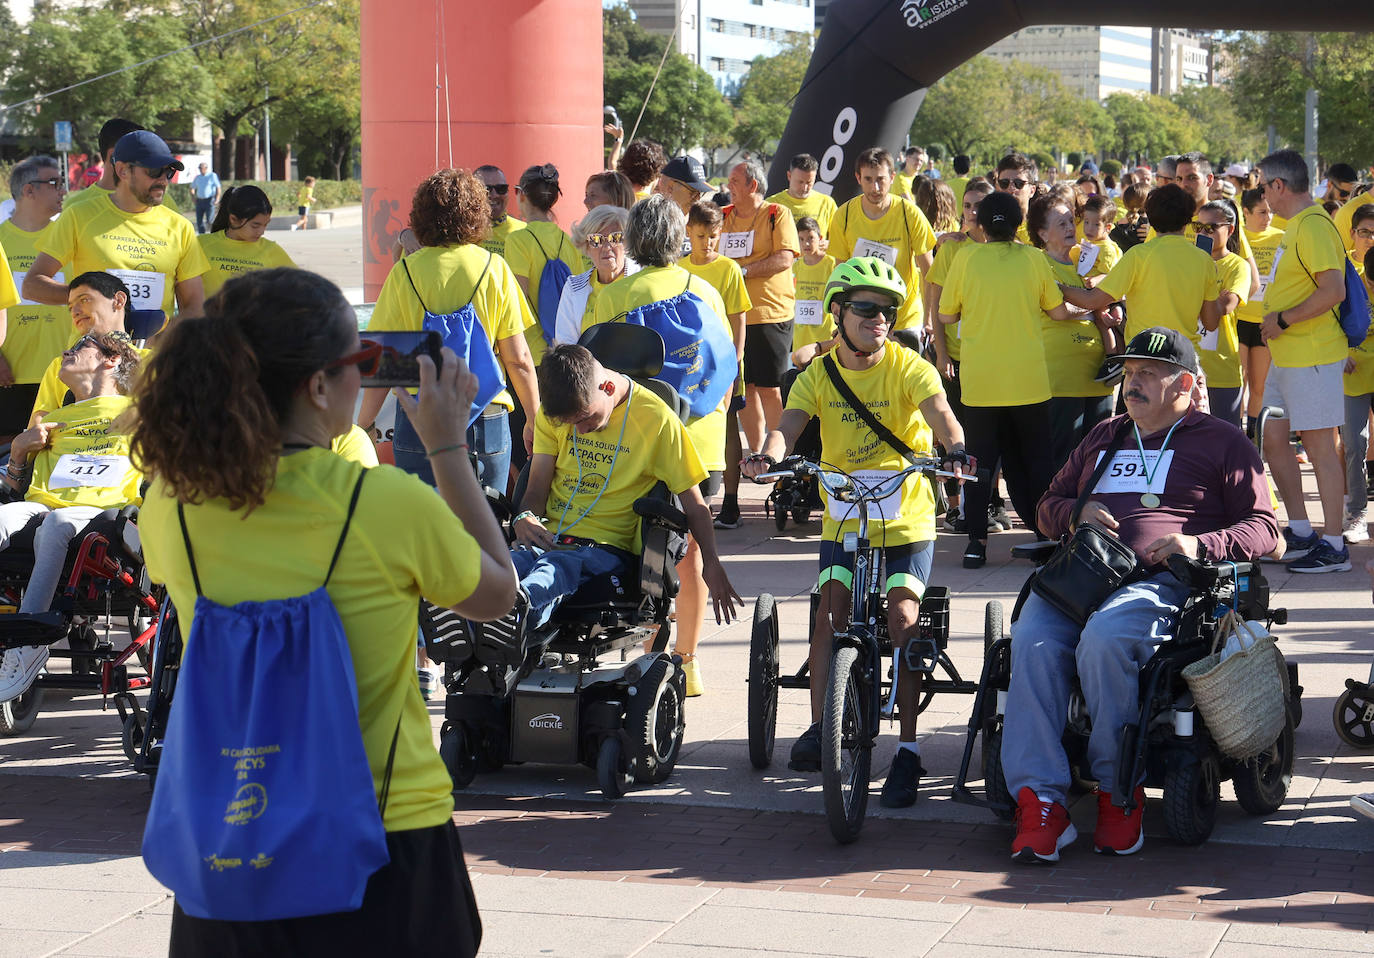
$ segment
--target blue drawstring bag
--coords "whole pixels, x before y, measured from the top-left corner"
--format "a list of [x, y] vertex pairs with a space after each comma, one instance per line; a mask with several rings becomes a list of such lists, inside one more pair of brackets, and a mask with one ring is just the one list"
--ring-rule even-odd
[[713, 412], [731, 390], [738, 370], [734, 344], [720, 316], [698, 296], [685, 287], [684, 292], [674, 297], [631, 309], [624, 316], [624, 322], [644, 326], [658, 332], [664, 341], [665, 357], [662, 371], [654, 377], [671, 385], [688, 403], [690, 418], [695, 419]]
[[400, 261], [424, 314], [423, 330], [439, 332], [445, 345], [467, 364], [469, 371], [478, 379], [478, 391], [473, 400], [467, 425], [469, 429], [485, 409], [505, 388], [505, 378], [487, 334], [471, 303], [490, 266], [492, 253], [488, 252], [487, 261], [468, 301], [457, 311], [446, 313], [434, 313], [425, 305], [416, 288], [405, 260]]
[[383, 818], [400, 723], [393, 737], [379, 804], [360, 731], [356, 682], [346, 634], [326, 588], [348, 532], [366, 469], [354, 487], [346, 520], [323, 586], [304, 596], [224, 607], [203, 595], [182, 507], [177, 510], [197, 595], [193, 627], [187, 638], [142, 846], [147, 870], [175, 893], [178, 906], [193, 917], [229, 921], [265, 921], [358, 910], [370, 876], [389, 861]]
[[[530, 229], [529, 234], [545, 257], [545, 263], [540, 275], [538, 297], [539, 307], [535, 312], [540, 325], [541, 333], [546, 345], [552, 345], [556, 332], [556, 319], [564, 286], [573, 273], [565, 262], [556, 255], [552, 257], [544, 250], [534, 231]], [[563, 239], [560, 234], [559, 246], [555, 252], [560, 253]]]
[[[1346, 337], [1349, 348], [1354, 349], [1359, 347], [1369, 335], [1372, 317], [1370, 300], [1362, 279], [1351, 260], [1345, 256], [1343, 277], [1346, 298], [1335, 309], [1339, 325]], [[1341, 248], [1346, 247], [1338, 229], [1329, 217], [1322, 215], [1335, 231]], [[1315, 278], [1302, 260], [1298, 252], [1298, 262], [1315, 285]], [[1297, 251], [1296, 237], [1292, 248]]]

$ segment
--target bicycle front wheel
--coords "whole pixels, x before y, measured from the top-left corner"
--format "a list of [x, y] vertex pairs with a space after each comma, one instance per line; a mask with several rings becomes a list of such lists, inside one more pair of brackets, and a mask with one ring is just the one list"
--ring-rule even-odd
[[858, 836], [863, 824], [868, 799], [871, 756], [866, 717], [867, 682], [857, 649], [845, 646], [836, 650], [832, 658], [822, 722], [822, 781], [827, 819], [833, 835], [841, 843], [852, 843]]

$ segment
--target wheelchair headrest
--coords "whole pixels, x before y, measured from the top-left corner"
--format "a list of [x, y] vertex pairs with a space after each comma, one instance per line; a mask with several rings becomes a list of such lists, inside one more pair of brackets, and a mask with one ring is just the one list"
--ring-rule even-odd
[[662, 369], [665, 357], [665, 347], [662, 337], [655, 331], [643, 326], [626, 323], [602, 323], [588, 328], [579, 339], [579, 345], [586, 347], [603, 366], [635, 379], [647, 379], [656, 376]]
[[690, 407], [687, 400], [674, 390], [672, 386], [660, 380], [652, 379], [636, 378], [636, 383], [652, 392], [667, 405], [680, 421], [685, 423], [690, 413]]
[[130, 309], [126, 316], [126, 330], [134, 340], [146, 340], [162, 330], [167, 321], [166, 313], [160, 309]]

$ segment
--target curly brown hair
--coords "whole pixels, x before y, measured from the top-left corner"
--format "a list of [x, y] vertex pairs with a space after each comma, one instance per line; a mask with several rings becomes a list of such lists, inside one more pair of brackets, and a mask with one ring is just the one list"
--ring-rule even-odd
[[465, 169], [446, 169], [433, 174], [419, 184], [414, 194], [410, 216], [410, 226], [422, 246], [435, 247], [478, 243], [488, 235], [491, 223], [491, 212], [486, 187], [473, 173]]
[[356, 332], [356, 316], [337, 286], [320, 276], [303, 270], [279, 268], [246, 273], [232, 279], [204, 304], [204, 317], [184, 319], [170, 330], [143, 370], [135, 389], [136, 417], [130, 442], [132, 460], [143, 473], [157, 476], [178, 501], [191, 504], [222, 497], [232, 509], [251, 510], [262, 503], [274, 482], [284, 423], [303, 382], [348, 351]]
[[617, 171], [627, 177], [636, 188], [643, 189], [654, 181], [669, 161], [661, 145], [649, 139], [636, 139], [626, 147], [617, 165]]
[[958, 230], [960, 219], [953, 190], [942, 181], [922, 175], [915, 178], [912, 189], [914, 202], [926, 217], [931, 226], [938, 232]]

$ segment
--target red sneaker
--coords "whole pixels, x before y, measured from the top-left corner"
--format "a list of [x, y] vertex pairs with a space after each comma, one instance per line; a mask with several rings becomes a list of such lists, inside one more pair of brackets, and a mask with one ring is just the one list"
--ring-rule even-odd
[[1094, 834], [1094, 850], [1100, 854], [1117, 855], [1130, 855], [1140, 850], [1143, 844], [1143, 812], [1145, 797], [1143, 787], [1136, 787], [1134, 794], [1135, 808], [1129, 812], [1113, 804], [1111, 794], [1104, 791], [1098, 790], [1098, 819]]
[[1029, 787], [1023, 787], [1018, 794], [1015, 818], [1016, 835], [1012, 847], [1013, 858], [1024, 863], [1055, 862], [1059, 860], [1059, 851], [1077, 839], [1077, 833], [1064, 806], [1058, 803], [1042, 803]]

